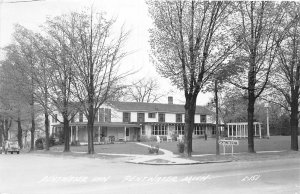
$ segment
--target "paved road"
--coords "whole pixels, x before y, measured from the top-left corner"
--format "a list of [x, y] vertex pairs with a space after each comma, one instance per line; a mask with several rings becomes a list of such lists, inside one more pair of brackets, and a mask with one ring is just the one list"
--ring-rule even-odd
[[175, 166], [156, 166], [125, 163], [120, 159], [111, 159], [107, 160], [75, 157], [68, 157], [31, 154], [23, 154], [15, 155], [0, 155], [0, 194], [36, 194], [48, 193], [63, 194], [74, 193], [78, 194], [101, 193], [123, 193], [134, 194], [161, 193], [165, 194], [200, 193], [289, 193], [295, 194], [300, 192], [300, 158], [295, 158], [263, 161], [241, 162], [236, 162], [217, 164], [185, 165]]

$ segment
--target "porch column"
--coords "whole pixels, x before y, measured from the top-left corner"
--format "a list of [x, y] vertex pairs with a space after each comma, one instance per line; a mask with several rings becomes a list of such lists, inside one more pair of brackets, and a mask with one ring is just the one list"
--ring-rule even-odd
[[242, 138], [242, 134], [243, 128], [242, 124], [240, 124], [240, 138]]
[[259, 123], [259, 135], [261, 139], [261, 123]]
[[242, 138], [244, 133], [243, 126], [244, 125], [240, 124], [241, 132], [240, 137]]
[[76, 126], [76, 137], [75, 138], [77, 142], [78, 140], [78, 126]]
[[124, 128], [124, 141], [128, 141], [126, 139], [126, 125]]
[[101, 126], [98, 126], [98, 142], [102, 141], [101, 140]]
[[228, 138], [229, 136], [229, 132], [230, 128], [229, 127], [230, 125], [228, 123], [227, 127], [228, 131]]
[[257, 131], [256, 124], [254, 124], [255, 128], [255, 135], [254, 133], [255, 137], [257, 135]]
[[243, 125], [244, 131], [244, 139], [246, 136], [246, 125]]

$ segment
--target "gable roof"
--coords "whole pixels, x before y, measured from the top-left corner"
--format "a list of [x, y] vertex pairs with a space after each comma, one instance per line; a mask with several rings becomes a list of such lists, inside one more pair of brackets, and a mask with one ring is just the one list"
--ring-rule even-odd
[[[134, 111], [149, 112], [155, 112], [174, 113], [180, 113], [184, 114], [185, 112], [184, 105], [172, 104], [153, 103], [133, 102], [119, 102], [116, 101], [108, 103], [115, 108], [121, 111], [126, 111], [130, 112]], [[197, 106], [196, 109], [195, 113], [197, 114], [206, 115], [211, 115], [214, 113], [205, 107], [201, 106]]]

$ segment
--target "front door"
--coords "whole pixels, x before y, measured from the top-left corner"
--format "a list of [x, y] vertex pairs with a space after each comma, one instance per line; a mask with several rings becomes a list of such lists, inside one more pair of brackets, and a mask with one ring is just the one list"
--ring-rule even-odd
[[134, 141], [140, 141], [140, 135], [141, 131], [140, 130], [142, 129], [138, 128], [135, 128], [135, 132], [136, 140]]

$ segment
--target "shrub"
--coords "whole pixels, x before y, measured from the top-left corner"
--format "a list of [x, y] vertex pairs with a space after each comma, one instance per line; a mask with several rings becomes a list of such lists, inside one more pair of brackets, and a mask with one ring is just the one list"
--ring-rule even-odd
[[71, 142], [71, 146], [80, 146], [80, 141], [78, 140], [73, 141]]
[[64, 144], [64, 135], [63, 130], [58, 131], [58, 135], [57, 133], [58, 139], [58, 144], [60, 145]]
[[180, 136], [178, 134], [174, 133], [171, 135], [171, 137], [173, 141], [177, 141], [177, 138]]
[[141, 136], [140, 139], [141, 142], [148, 142], [149, 140], [150, 139], [146, 136]]
[[159, 136], [162, 141], [167, 141], [167, 136]]
[[159, 146], [157, 144], [156, 146], [150, 145], [152, 146], [148, 148], [150, 154], [155, 154], [153, 153], [158, 154], [159, 150]]
[[183, 153], [184, 151], [184, 143], [182, 142], [178, 142], [177, 146], [178, 150], [179, 153]]
[[40, 150], [44, 149], [44, 145], [45, 139], [43, 138], [39, 138], [35, 141], [35, 145], [36, 149]]
[[55, 145], [56, 145], [56, 140], [53, 134], [51, 136], [50, 134], [49, 141], [49, 146], [51, 147]]
[[155, 141], [156, 142], [157, 141], [157, 137], [153, 135], [148, 139], [153, 142]]

